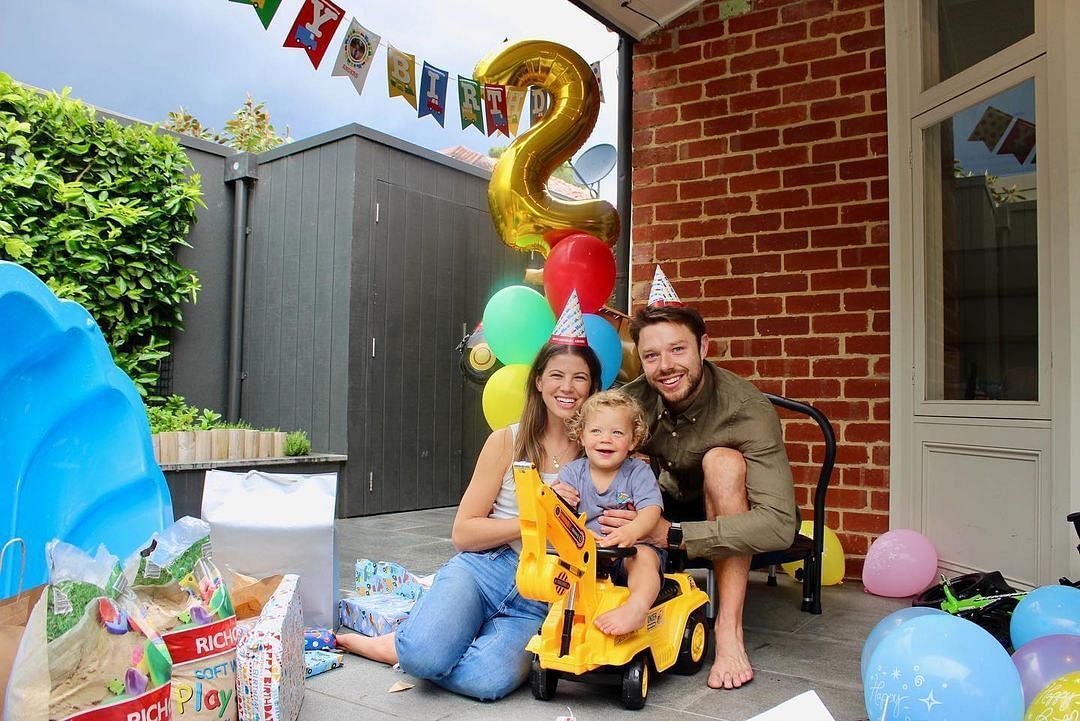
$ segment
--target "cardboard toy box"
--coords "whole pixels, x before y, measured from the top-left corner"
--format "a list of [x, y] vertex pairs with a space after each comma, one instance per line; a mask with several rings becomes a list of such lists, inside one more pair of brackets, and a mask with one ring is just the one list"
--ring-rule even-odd
[[415, 601], [419, 599], [424, 589], [418, 579], [397, 563], [361, 559], [356, 562], [355, 579], [355, 593], [342, 598], [339, 604], [339, 620], [340, 624], [365, 635], [374, 636], [392, 633], [408, 615]]

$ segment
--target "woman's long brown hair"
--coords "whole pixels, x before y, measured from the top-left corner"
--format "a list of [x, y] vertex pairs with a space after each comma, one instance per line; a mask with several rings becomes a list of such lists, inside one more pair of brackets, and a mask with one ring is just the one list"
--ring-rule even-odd
[[541, 377], [551, 359], [557, 356], [565, 354], [577, 356], [584, 360], [590, 373], [590, 395], [600, 390], [601, 368], [599, 361], [594, 351], [588, 347], [573, 346], [548, 342], [542, 347], [532, 365], [526, 384], [526, 398], [514, 451], [514, 460], [529, 460], [539, 471], [543, 466], [544, 456], [542, 442], [547, 423], [547, 410], [541, 394], [537, 388], [537, 379]]

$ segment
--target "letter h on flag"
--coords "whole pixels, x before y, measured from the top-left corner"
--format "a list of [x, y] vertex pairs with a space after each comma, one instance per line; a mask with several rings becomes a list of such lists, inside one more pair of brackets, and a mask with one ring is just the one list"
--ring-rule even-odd
[[425, 61], [422, 70], [422, 93], [418, 109], [418, 117], [432, 116], [441, 126], [445, 127], [445, 105], [447, 93], [448, 72], [434, 67]]
[[505, 137], [509, 137], [509, 127], [507, 105], [506, 88], [501, 85], [485, 85], [484, 89], [486, 117], [488, 128], [488, 135], [492, 136], [496, 132], [501, 132]]
[[304, 48], [313, 65], [317, 69], [344, 14], [342, 9], [329, 0], [304, 0], [304, 1], [289, 33], [286, 37], [283, 46], [287, 47]]

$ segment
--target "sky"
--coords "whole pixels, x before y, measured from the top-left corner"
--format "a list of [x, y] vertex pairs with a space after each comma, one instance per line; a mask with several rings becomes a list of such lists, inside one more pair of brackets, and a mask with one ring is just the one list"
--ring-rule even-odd
[[[476, 63], [506, 40], [547, 39], [570, 46], [588, 62], [601, 61], [605, 98], [596, 127], [583, 149], [602, 143], [617, 145], [617, 36], [566, 0], [335, 0], [346, 13], [317, 71], [303, 50], [281, 47], [304, 0], [283, 0], [268, 30], [264, 30], [252, 7], [227, 0], [0, 0], [0, 69], [20, 82], [50, 90], [71, 87], [73, 96], [107, 110], [149, 121], [165, 121], [168, 112], [183, 106], [204, 124], [218, 130], [249, 93], [264, 103], [279, 134], [288, 126], [294, 140], [355, 122], [435, 151], [461, 144], [483, 153], [508, 141], [500, 136], [488, 138], [474, 128], [460, 130], [455, 76], [471, 76]], [[421, 118], [403, 98], [388, 98], [385, 44], [415, 55], [418, 73], [424, 61], [450, 72], [445, 129], [429, 117]], [[383, 38], [362, 95], [357, 94], [348, 78], [330, 74], [346, 29], [352, 17]], [[601, 184], [601, 196], [615, 200], [615, 172]]]

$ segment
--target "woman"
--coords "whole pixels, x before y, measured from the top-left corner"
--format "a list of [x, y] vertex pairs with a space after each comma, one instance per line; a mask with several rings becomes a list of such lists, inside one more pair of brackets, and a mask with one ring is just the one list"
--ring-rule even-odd
[[540, 351], [528, 375], [526, 400], [520, 424], [492, 432], [481, 451], [473, 475], [458, 507], [451, 538], [459, 553], [440, 569], [431, 589], [416, 603], [408, 619], [392, 634], [370, 638], [356, 634], [338, 635], [338, 647], [387, 664], [399, 663], [408, 674], [430, 680], [454, 692], [482, 700], [494, 700], [509, 694], [527, 679], [530, 661], [524, 646], [538, 631], [547, 613], [546, 604], [520, 597], [514, 584], [521, 544], [512, 463], [517, 459], [529, 460], [537, 467], [545, 481], [553, 483], [561, 466], [579, 456], [581, 448], [570, 440], [566, 424], [589, 395], [599, 390], [601, 368], [591, 348], [548, 342]]

